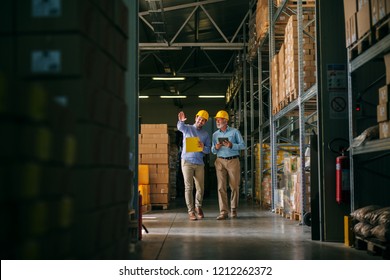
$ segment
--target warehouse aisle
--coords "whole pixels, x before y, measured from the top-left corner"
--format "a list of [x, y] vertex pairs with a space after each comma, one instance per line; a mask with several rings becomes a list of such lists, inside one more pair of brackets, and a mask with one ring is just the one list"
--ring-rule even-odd
[[183, 198], [177, 198], [175, 202], [171, 204], [168, 210], [155, 209], [143, 215], [143, 223], [149, 233], [143, 232], [142, 241], [130, 245], [130, 259], [147, 260], [252, 260], [260, 259], [273, 260], [357, 260], [381, 260], [383, 257], [370, 255], [366, 252], [346, 247], [341, 243], [335, 243], [312, 241], [309, 227], [299, 225], [297, 221], [289, 220], [268, 211], [262, 210], [250, 203], [241, 202], [237, 219], [230, 219], [219, 221], [215, 220], [218, 214], [218, 201], [213, 198], [205, 198], [203, 207], [205, 215], [204, 220], [189, 221]]

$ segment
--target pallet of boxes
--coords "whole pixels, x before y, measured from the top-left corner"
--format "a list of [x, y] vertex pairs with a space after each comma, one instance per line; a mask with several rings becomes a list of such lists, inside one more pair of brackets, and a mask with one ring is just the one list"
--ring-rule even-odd
[[169, 137], [167, 124], [141, 124], [141, 128], [139, 136], [139, 165], [148, 165], [149, 172], [150, 194], [150, 204], [152, 208], [156, 207], [160, 207], [165, 210], [169, 208], [169, 183], [170, 181], [168, 159], [169, 161]]
[[390, 138], [390, 105], [389, 101], [390, 81], [390, 53], [384, 56], [386, 68], [386, 85], [380, 88], [379, 89], [379, 103], [377, 106], [377, 120], [379, 124], [379, 139]]
[[[298, 56], [298, 19], [296, 15], [292, 15], [288, 20], [285, 27], [284, 36], [284, 40], [280, 47], [279, 51], [272, 57], [271, 65], [272, 111], [274, 115], [281, 111], [285, 107], [297, 98], [299, 93], [298, 90], [299, 74], [298, 67], [299, 63]], [[316, 71], [315, 48], [315, 41], [312, 39], [315, 38], [315, 27], [313, 23], [314, 15], [312, 11], [306, 11], [302, 19], [304, 27], [306, 26], [305, 32], [303, 35], [303, 58], [303, 68], [302, 72], [303, 80], [303, 91], [309, 90], [316, 82], [315, 69]]]
[[346, 45], [351, 60], [354, 59], [376, 43], [384, 38], [388, 35], [390, 27], [390, 4], [388, 0], [344, 0], [344, 11], [345, 25]]

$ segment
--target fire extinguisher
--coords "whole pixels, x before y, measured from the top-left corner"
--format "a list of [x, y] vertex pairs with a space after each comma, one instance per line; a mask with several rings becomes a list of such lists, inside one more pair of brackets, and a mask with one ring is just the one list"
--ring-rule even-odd
[[339, 204], [345, 203], [349, 203], [350, 199], [350, 170], [349, 157], [345, 155], [346, 149], [345, 147], [341, 147], [338, 152], [331, 146], [337, 141], [344, 141], [350, 143], [346, 140], [341, 138], [336, 138], [330, 142], [328, 146], [331, 151], [337, 153], [338, 155], [336, 158], [336, 202]]
[[350, 194], [350, 169], [349, 160], [348, 156], [344, 156], [344, 151], [342, 151], [340, 156], [336, 157], [336, 201], [338, 204], [345, 203], [349, 202]]

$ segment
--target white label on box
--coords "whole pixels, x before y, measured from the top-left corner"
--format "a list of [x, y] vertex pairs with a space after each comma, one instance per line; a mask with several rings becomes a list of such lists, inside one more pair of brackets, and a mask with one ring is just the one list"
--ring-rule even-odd
[[59, 50], [43, 51], [40, 50], [36, 51], [32, 51], [31, 56], [31, 69], [32, 73], [59, 73], [61, 70], [61, 53]]
[[32, 17], [57, 17], [61, 16], [61, 0], [32, 0]]
[[68, 98], [65, 96], [55, 96], [53, 99], [55, 103], [56, 103], [61, 106], [66, 107], [68, 106]]

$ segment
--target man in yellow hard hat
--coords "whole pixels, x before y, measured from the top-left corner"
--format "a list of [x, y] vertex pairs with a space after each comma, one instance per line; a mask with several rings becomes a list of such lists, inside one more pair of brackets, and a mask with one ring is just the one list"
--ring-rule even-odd
[[[194, 221], [195, 220], [204, 218], [204, 214], [202, 210], [202, 206], [204, 191], [204, 163], [203, 159], [204, 155], [210, 153], [211, 145], [211, 141], [208, 132], [202, 129], [206, 122], [208, 121], [209, 115], [206, 110], [200, 110], [196, 115], [194, 125], [185, 124], [186, 117], [183, 111], [179, 112], [177, 127], [183, 134], [183, 148], [181, 156], [181, 164], [185, 188], [185, 199], [190, 220]], [[197, 140], [195, 146], [195, 150], [190, 150], [190, 147], [187, 147], [187, 142], [186, 138], [191, 138]], [[196, 190], [195, 201], [193, 195], [194, 181]]]
[[[212, 140], [212, 147], [211, 149], [212, 153], [217, 155], [215, 162], [215, 166], [218, 184], [218, 198], [220, 214], [217, 216], [217, 220], [224, 220], [228, 218], [230, 207], [230, 213], [232, 218], [236, 218], [239, 199], [240, 173], [240, 161], [239, 159], [240, 151], [245, 149], [246, 145], [240, 132], [235, 128], [228, 126], [229, 116], [227, 112], [223, 110], [217, 112], [215, 117], [218, 130], [213, 133]], [[228, 204], [227, 189], [227, 182], [229, 184], [231, 191], [230, 205]]]

